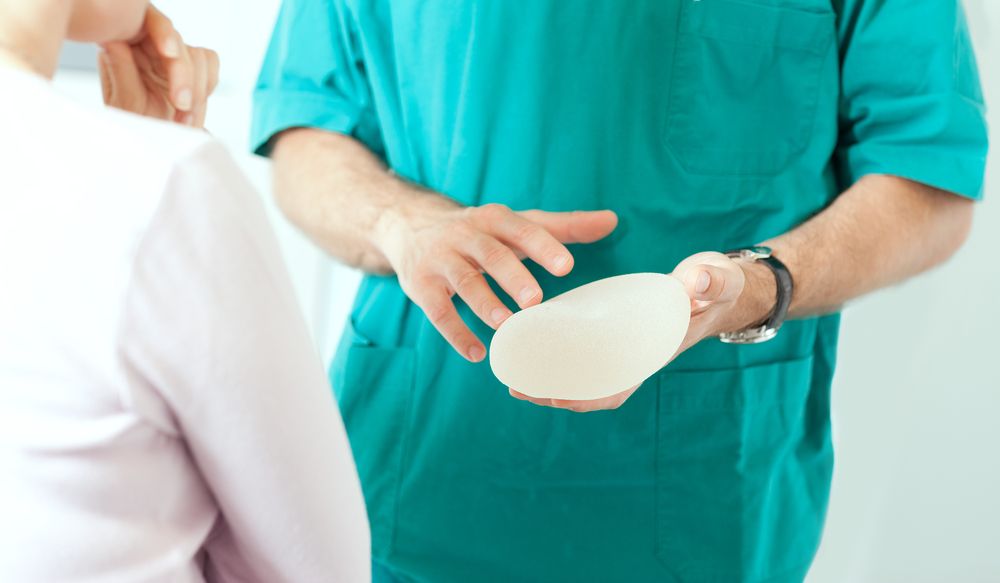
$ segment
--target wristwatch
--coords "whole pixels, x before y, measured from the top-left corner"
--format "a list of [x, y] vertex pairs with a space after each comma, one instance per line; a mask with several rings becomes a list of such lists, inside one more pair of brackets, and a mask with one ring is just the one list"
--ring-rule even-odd
[[733, 344], [753, 344], [765, 342], [774, 338], [786, 318], [793, 294], [793, 280], [787, 267], [779, 260], [773, 256], [770, 248], [762, 246], [754, 246], [749, 248], [731, 251], [726, 253], [728, 257], [750, 262], [760, 262], [769, 267], [775, 277], [777, 290], [775, 306], [769, 315], [761, 325], [734, 332], [723, 333], [718, 337], [722, 342]]

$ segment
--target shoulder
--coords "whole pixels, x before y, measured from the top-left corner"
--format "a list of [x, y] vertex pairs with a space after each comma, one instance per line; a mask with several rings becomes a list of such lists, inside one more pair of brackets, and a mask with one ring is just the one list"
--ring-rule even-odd
[[106, 107], [94, 107], [82, 104], [64, 102], [58, 112], [68, 117], [64, 122], [63, 144], [59, 147], [77, 154], [61, 158], [86, 161], [88, 168], [84, 175], [103, 175], [106, 184], [122, 185], [137, 197], [151, 197], [153, 203], [163, 194], [170, 180], [180, 172], [196, 167], [204, 174], [211, 175], [233, 171], [235, 165], [225, 147], [207, 132]]
[[130, 158], [143, 158], [149, 161], [169, 164], [188, 157], [193, 153], [216, 142], [206, 131], [185, 127], [174, 123], [148, 118], [127, 112], [105, 107], [91, 112], [90, 120], [94, 125], [94, 132], [103, 127], [106, 143], [115, 151]]
[[94, 132], [103, 131], [107, 159], [115, 161], [115, 179], [120, 184], [132, 184], [137, 187], [132, 191], [149, 197], [149, 210], [156, 214], [156, 209], [168, 206], [185, 207], [190, 211], [207, 210], [255, 198], [252, 187], [226, 147], [207, 132], [108, 108], [100, 111], [94, 118]]

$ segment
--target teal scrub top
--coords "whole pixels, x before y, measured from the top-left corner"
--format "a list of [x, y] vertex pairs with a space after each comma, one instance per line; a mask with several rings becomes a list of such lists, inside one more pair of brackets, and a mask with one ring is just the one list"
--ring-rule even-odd
[[[271, 137], [288, 127], [313, 127], [356, 136], [400, 175], [470, 206], [491, 203], [553, 211], [613, 209], [621, 216], [618, 231], [600, 243], [572, 247], [577, 267], [560, 280], [531, 265], [547, 297], [596, 279], [631, 272], [667, 272], [692, 252], [747, 246], [789, 230], [828, 205], [838, 193], [867, 173], [900, 175], [974, 199], [980, 196], [987, 145], [983, 102], [961, 4], [939, 0], [284, 0], [257, 88], [252, 135], [255, 150], [266, 155]], [[801, 582], [818, 546], [831, 479], [830, 396], [838, 329], [838, 315], [788, 322], [774, 341], [749, 347], [703, 341], [651, 378], [618, 410], [583, 415], [512, 400], [485, 363], [469, 364], [452, 351], [391, 277], [367, 276], [361, 286], [346, 333], [331, 368], [331, 379], [347, 426], [368, 504], [375, 560], [401, 582]], [[492, 332], [461, 305], [462, 316], [487, 343]]]

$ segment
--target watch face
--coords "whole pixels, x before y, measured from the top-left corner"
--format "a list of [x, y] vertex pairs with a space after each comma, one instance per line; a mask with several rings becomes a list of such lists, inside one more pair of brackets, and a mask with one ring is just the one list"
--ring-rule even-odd
[[754, 260], [764, 259], [770, 257], [772, 253], [772, 249], [768, 247], [764, 246], [754, 246], [745, 250], [745, 253], [751, 256]]

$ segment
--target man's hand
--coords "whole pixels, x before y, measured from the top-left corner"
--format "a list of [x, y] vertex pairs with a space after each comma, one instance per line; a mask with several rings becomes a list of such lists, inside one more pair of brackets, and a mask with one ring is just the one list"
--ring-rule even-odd
[[461, 207], [448, 199], [427, 192], [396, 212], [387, 214], [377, 227], [379, 247], [397, 275], [403, 290], [424, 312], [436, 328], [461, 355], [473, 362], [481, 361], [486, 355], [485, 347], [461, 319], [451, 299], [456, 294], [488, 325], [495, 329], [512, 314], [491, 289], [483, 274], [489, 274], [522, 309], [536, 304], [542, 300], [542, 289], [523, 263], [522, 258], [530, 258], [555, 276], [565, 276], [573, 268], [573, 257], [564, 244], [593, 242], [608, 236], [617, 225], [617, 217], [612, 211], [572, 212], [514, 211], [501, 205], [491, 204], [479, 207]]
[[[677, 265], [672, 275], [682, 281], [691, 300], [691, 319], [687, 333], [679, 349], [672, 355], [664, 355], [666, 365], [684, 351], [706, 338], [749, 327], [765, 320], [773, 307], [776, 295], [776, 284], [773, 275], [766, 266], [754, 263], [738, 262], [720, 253], [702, 252], [687, 258]], [[514, 388], [508, 389], [513, 397], [540, 405], [585, 412], [618, 408], [637, 390], [638, 386], [603, 399], [583, 401], [533, 398], [518, 392]]]
[[186, 46], [170, 20], [151, 5], [147, 12], [142, 31], [132, 41], [106, 43], [99, 59], [99, 67], [105, 103], [110, 106], [153, 118], [171, 121], [198, 128], [203, 127], [207, 109], [207, 101], [218, 82], [219, 59], [216, 53], [208, 49]]

